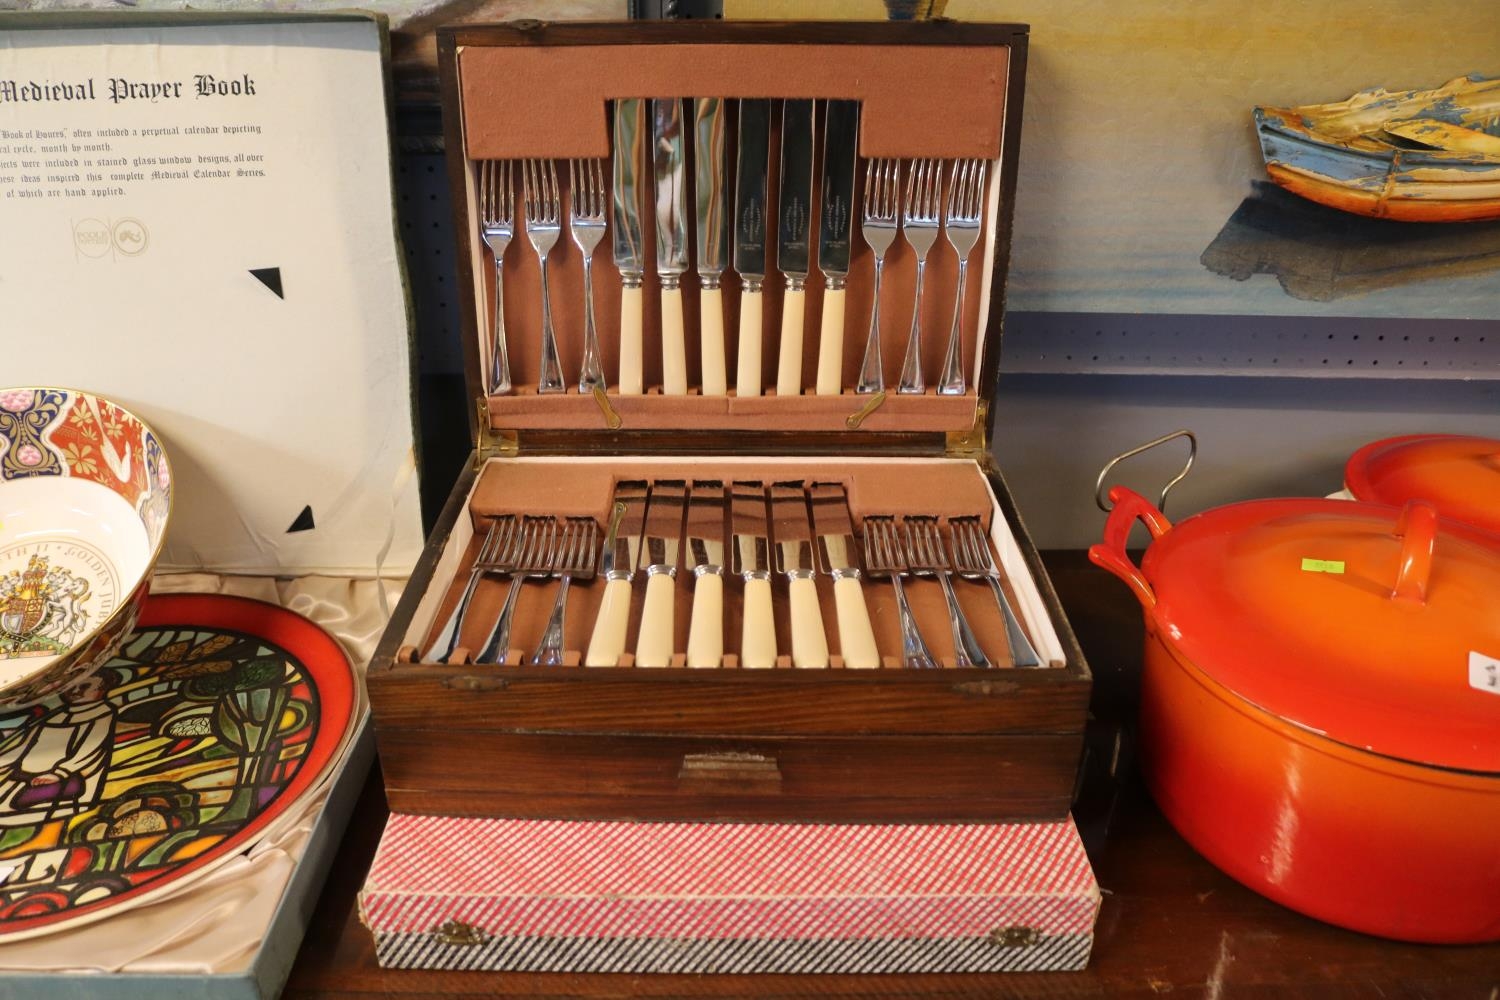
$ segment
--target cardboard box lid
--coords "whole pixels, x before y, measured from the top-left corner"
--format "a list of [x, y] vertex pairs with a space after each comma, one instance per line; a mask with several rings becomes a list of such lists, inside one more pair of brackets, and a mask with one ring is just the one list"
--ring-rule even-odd
[[471, 929], [475, 937], [721, 939], [983, 938], [1026, 927], [1036, 937], [1089, 935], [1101, 897], [1072, 820], [1041, 824], [865, 825], [578, 822], [393, 815], [390, 819], [360, 897], [362, 921], [378, 934], [434, 935], [452, 920]]
[[116, 399], [154, 426], [167, 444], [179, 493], [162, 565], [243, 573], [408, 573], [423, 544], [415, 469], [410, 332], [393, 201], [383, 23], [365, 15], [60, 17], [12, 17], [0, 47], [0, 384], [80, 386]]

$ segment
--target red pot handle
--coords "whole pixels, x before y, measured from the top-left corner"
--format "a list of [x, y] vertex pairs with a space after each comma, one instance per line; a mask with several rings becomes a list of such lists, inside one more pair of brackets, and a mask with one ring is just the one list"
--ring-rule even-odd
[[1403, 508], [1394, 534], [1403, 539], [1395, 586], [1390, 597], [1394, 600], [1424, 605], [1431, 572], [1437, 529], [1437, 511], [1429, 502], [1411, 499]]
[[1139, 567], [1130, 560], [1126, 548], [1129, 533], [1136, 519], [1143, 521], [1154, 541], [1171, 529], [1171, 524], [1160, 510], [1144, 497], [1125, 487], [1116, 485], [1109, 490], [1109, 498], [1114, 505], [1105, 524], [1103, 543], [1092, 546], [1088, 551], [1091, 561], [1117, 576], [1130, 587], [1145, 608], [1152, 608], [1156, 602], [1154, 592]]

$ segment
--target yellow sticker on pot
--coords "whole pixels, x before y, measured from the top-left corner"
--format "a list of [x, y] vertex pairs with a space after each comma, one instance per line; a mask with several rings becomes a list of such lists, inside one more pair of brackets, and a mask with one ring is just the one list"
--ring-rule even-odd
[[1315, 572], [1337, 574], [1343, 574], [1345, 570], [1345, 561], [1324, 560], [1309, 558], [1303, 558], [1301, 564], [1302, 572]]

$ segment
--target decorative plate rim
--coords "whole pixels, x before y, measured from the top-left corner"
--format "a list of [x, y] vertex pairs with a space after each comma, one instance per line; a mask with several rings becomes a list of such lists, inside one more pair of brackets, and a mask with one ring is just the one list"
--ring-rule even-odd
[[[308, 618], [270, 602], [233, 595], [197, 593], [174, 593], [148, 597], [133, 635], [140, 630], [172, 627], [233, 630], [260, 638], [294, 656], [306, 670], [307, 681], [317, 689], [323, 707], [319, 729], [302, 764], [289, 783], [261, 811], [233, 835], [136, 891], [129, 890], [67, 910], [0, 922], [0, 943], [9, 943], [90, 924], [114, 915], [118, 906], [127, 903], [132, 910], [204, 876], [254, 845], [261, 833], [313, 788], [341, 760], [359, 716], [358, 678], [352, 663], [338, 640]], [[342, 709], [342, 719], [328, 714], [328, 708]], [[321, 665], [328, 676], [319, 676], [314, 665]]]

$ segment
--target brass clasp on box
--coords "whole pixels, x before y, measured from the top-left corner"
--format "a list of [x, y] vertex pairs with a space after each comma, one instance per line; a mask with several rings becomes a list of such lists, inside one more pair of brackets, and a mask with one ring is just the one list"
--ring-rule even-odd
[[886, 401], [887, 392], [881, 391], [874, 394], [862, 407], [846, 418], [846, 426], [851, 430], [857, 430], [868, 417]]
[[603, 387], [595, 386], [592, 390], [592, 394], [603, 415], [606, 427], [610, 430], [619, 430], [623, 425], [623, 419], [611, 404]]
[[474, 925], [453, 918], [431, 929], [429, 933], [441, 943], [449, 946], [466, 947], [481, 945], [490, 940], [491, 935]]
[[1041, 940], [1041, 933], [1034, 928], [1021, 925], [1013, 925], [994, 929], [987, 938], [990, 943], [1005, 948], [1022, 948], [1034, 946]]

